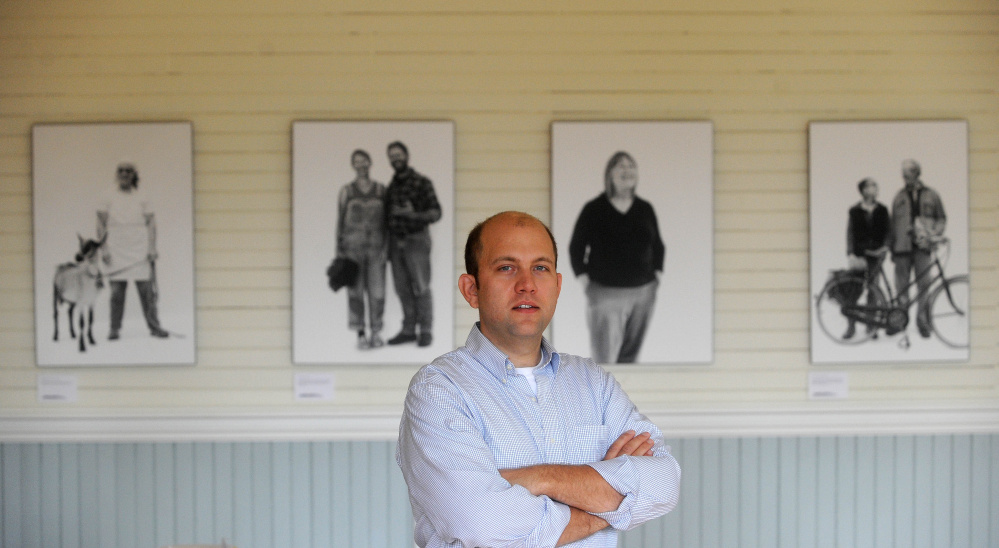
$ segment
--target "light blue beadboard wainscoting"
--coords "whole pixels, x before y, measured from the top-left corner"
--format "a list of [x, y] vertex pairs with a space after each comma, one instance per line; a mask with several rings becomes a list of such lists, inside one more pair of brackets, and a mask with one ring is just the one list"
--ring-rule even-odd
[[[176, 543], [227, 541], [242, 548], [412, 547], [411, 516], [405, 485], [394, 461], [394, 441], [369, 441], [256, 442], [4, 443], [0, 445], [0, 504], [3, 510], [1, 547], [151, 548]], [[621, 536], [624, 547], [999, 547], [999, 433], [937, 435], [869, 435], [687, 438], [670, 441], [683, 470], [682, 495], [676, 512]]]

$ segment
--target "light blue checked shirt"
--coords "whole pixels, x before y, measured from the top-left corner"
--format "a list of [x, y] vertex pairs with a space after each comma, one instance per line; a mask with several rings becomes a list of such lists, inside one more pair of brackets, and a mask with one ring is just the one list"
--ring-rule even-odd
[[[587, 547], [616, 547], [619, 528], [624, 531], [672, 510], [678, 502], [680, 470], [658, 428], [639, 413], [615, 379], [590, 360], [555, 352], [548, 340], [542, 340], [542, 366], [536, 371], [537, 395], [504, 354], [482, 335], [476, 324], [463, 347], [442, 356], [420, 369], [411, 381], [402, 418], [396, 457], [408, 485], [415, 521], [415, 540], [420, 547], [457, 547], [554, 546], [569, 521], [570, 508], [545, 496], [533, 496], [526, 488], [508, 483], [497, 470], [541, 464], [589, 464], [625, 498], [616, 511], [598, 514], [612, 525], [570, 546]], [[623, 457], [602, 461], [611, 443], [625, 431], [652, 432], [654, 457]]]

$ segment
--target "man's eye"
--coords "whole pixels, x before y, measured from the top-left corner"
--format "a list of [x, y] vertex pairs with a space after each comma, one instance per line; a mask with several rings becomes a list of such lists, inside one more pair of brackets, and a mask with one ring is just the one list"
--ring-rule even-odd
[[500, 266], [498, 270], [503, 271], [508, 271], [512, 269], [512, 267], [508, 265], [503, 265], [505, 266]]
[[537, 265], [535, 268], [535, 270], [542, 271], [547, 271], [550, 269], [546, 266], [542, 265]]

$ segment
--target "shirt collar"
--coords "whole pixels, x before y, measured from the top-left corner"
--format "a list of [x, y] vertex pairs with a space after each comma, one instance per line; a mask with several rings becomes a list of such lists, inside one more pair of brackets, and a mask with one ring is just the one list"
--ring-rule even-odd
[[394, 172], [393, 178], [399, 180], [405, 180], [411, 178], [415, 172], [411, 166], [407, 166], [402, 172]]
[[[500, 381], [508, 375], [516, 374], [515, 370], [507, 368], [508, 362], [507, 356], [482, 334], [478, 321], [472, 328], [466, 340], [465, 347], [487, 371]], [[559, 355], [555, 350], [552, 344], [543, 337], [541, 343], [542, 357], [540, 363], [544, 365], [535, 373], [542, 374], [549, 372], [554, 376], [558, 369], [560, 361]]]

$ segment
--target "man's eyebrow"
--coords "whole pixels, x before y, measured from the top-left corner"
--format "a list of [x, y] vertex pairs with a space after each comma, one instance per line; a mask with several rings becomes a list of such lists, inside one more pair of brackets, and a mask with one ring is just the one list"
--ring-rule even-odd
[[[492, 263], [493, 264], [505, 262], [517, 262], [520, 260], [511, 256], [501, 256], [493, 260]], [[547, 263], [554, 263], [553, 259], [547, 256], [540, 256], [529, 262], [534, 263], [542, 262]]]

